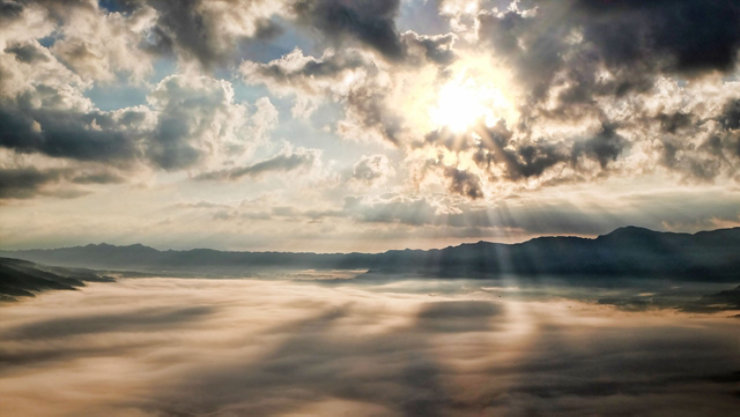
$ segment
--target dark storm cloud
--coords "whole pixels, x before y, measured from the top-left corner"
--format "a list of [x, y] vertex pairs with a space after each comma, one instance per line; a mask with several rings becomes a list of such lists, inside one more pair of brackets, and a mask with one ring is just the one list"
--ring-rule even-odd
[[316, 159], [316, 154], [311, 152], [298, 152], [278, 155], [269, 159], [248, 166], [204, 173], [197, 176], [196, 180], [237, 180], [246, 176], [253, 177], [257, 177], [270, 172], [288, 172], [303, 167], [307, 167], [313, 165]]
[[31, 5], [39, 5], [45, 8], [49, 13], [50, 17], [58, 21], [64, 18], [61, 16], [70, 10], [77, 9], [82, 9], [93, 10], [95, 2], [83, 0], [70, 0], [63, 3], [52, 0], [0, 0], [0, 18], [12, 20], [21, 16], [23, 12]]
[[[508, 12], [501, 16], [485, 13], [480, 15], [479, 36], [493, 46], [495, 53], [505, 56], [515, 65], [520, 76], [531, 87], [535, 97], [539, 97], [548, 90], [555, 72], [564, 68], [579, 73], [575, 64], [587, 62], [602, 62], [620, 76], [622, 86], [611, 92], [619, 95], [643, 82], [641, 72], [659, 73], [664, 71], [692, 74], [709, 70], [728, 71], [733, 67], [740, 44], [740, 30], [737, 24], [740, 19], [740, 5], [731, 0], [705, 2], [692, 0], [643, 2], [639, 1], [611, 2], [592, 0], [573, 2], [546, 1], [531, 3], [539, 8], [536, 17], [525, 17], [515, 12]], [[575, 47], [568, 38], [574, 30], [582, 30], [583, 41]], [[593, 93], [599, 93], [595, 87]]]
[[71, 177], [71, 181], [77, 184], [114, 184], [121, 183], [125, 182], [125, 178], [117, 174], [109, 172], [95, 172], [93, 173], [78, 173]]
[[670, 1], [664, 0], [647, 2], [636, 0], [609, 2], [594, 0], [580, 0], [575, 3], [574, 12], [582, 14], [585, 38], [596, 45], [609, 65], [628, 65], [638, 62], [652, 61], [662, 69], [687, 73], [706, 70], [730, 70], [735, 62], [740, 44], [740, 4], [732, 0], [703, 1], [689, 0]]
[[666, 133], [674, 134], [683, 129], [692, 125], [692, 121], [691, 114], [680, 112], [669, 114], [664, 114], [662, 113], [658, 115], [658, 119], [660, 123], [661, 129]]
[[56, 168], [41, 170], [31, 167], [0, 169], [0, 199], [25, 199], [43, 195], [47, 195], [65, 198], [71, 198], [83, 195], [83, 191], [70, 187], [75, 184], [86, 185], [96, 185], [122, 183], [124, 179], [118, 174], [100, 169], [89, 171], [66, 168], [62, 169]]
[[716, 140], [721, 142], [724, 146], [724, 147], [729, 149], [729, 153], [740, 159], [740, 98], [727, 103], [724, 108], [719, 120], [724, 131], [721, 140], [718, 136]]
[[[157, 18], [154, 26], [150, 28], [145, 38], [141, 40], [140, 48], [158, 55], [171, 55], [176, 54], [182, 57], [194, 59], [206, 68], [210, 68], [237, 62], [239, 46], [250, 40], [269, 39], [281, 33], [281, 26], [267, 16], [261, 16], [254, 10], [269, 2], [260, 0], [252, 1], [228, 0], [210, 8], [207, 1], [197, 0], [170, 1], [166, 0], [145, 1], [141, 0], [108, 0], [100, 2], [101, 7], [109, 11], [130, 14], [146, 6], [154, 8], [157, 12]], [[253, 26], [250, 31], [238, 25]], [[234, 19], [239, 21], [234, 25]]]
[[187, 140], [190, 127], [184, 119], [182, 113], [175, 109], [176, 114], [164, 114], [159, 120], [151, 141], [149, 141], [147, 151], [149, 158], [154, 165], [166, 170], [172, 171], [193, 166], [202, 160], [203, 154], [194, 144]]
[[[561, 52], [564, 48], [564, 38], [570, 29], [566, 27], [551, 27], [544, 31], [540, 30], [534, 31], [534, 27], [540, 24], [536, 19], [526, 18], [513, 11], [500, 17], [484, 13], [479, 16], [479, 36], [483, 44], [487, 44], [492, 47], [494, 53], [508, 58], [510, 64], [515, 66], [517, 75], [531, 90], [533, 96], [537, 98], [541, 97], [547, 92], [554, 73], [561, 67], [563, 60]], [[527, 41], [526, 48], [522, 41]]]
[[[474, 162], [485, 171], [489, 171], [495, 166], [502, 169], [504, 178], [513, 181], [525, 180], [532, 177], [538, 177], [551, 167], [564, 164], [569, 161], [576, 162], [577, 156], [583, 152], [574, 148], [570, 150], [566, 143], [545, 141], [541, 139], [523, 143], [512, 141], [513, 132], [508, 129], [505, 123], [502, 121], [491, 127], [480, 125], [476, 131], [481, 134], [481, 140], [476, 143], [462, 140], [460, 135], [444, 130], [432, 132], [426, 136], [426, 142], [441, 144], [451, 149], [457, 150], [466, 149], [472, 147], [475, 151], [472, 156]], [[450, 190], [458, 194], [476, 198], [482, 196], [481, 185], [481, 178], [475, 173], [466, 172], [460, 180], [455, 180], [455, 172], [447, 169], [444, 174], [453, 180]], [[473, 189], [472, 193], [465, 191]]]
[[736, 99], [730, 101], [726, 103], [720, 116], [719, 121], [721, 125], [724, 129], [728, 131], [732, 131], [740, 129], [740, 99]]
[[398, 13], [400, 0], [363, 0], [357, 1], [335, 0], [300, 0], [293, 6], [300, 20], [320, 30], [330, 42], [341, 43], [344, 37], [348, 36], [374, 49], [393, 61], [402, 58], [404, 54], [404, 49], [395, 24], [395, 19]]
[[466, 196], [472, 199], [476, 199], [484, 197], [479, 177], [465, 170], [450, 167], [445, 169], [444, 173], [446, 177], [450, 179], [449, 191]]
[[149, 105], [125, 108], [113, 111], [101, 111], [90, 106], [88, 101], [63, 85], [36, 84], [11, 99], [0, 101], [0, 146], [20, 154], [41, 154], [59, 160], [77, 163], [80, 174], [77, 180], [65, 175], [66, 180], [80, 184], [97, 184], [121, 182], [123, 176], [106, 171], [102, 176], [97, 173], [91, 176], [86, 167], [96, 164], [105, 164], [112, 168], [130, 170], [137, 165], [172, 171], [195, 167], [227, 147], [232, 155], [242, 152], [250, 145], [246, 140], [234, 145], [235, 137], [248, 131], [252, 133], [254, 142], [261, 140], [262, 131], [269, 131], [273, 107], [266, 99], [256, 104], [253, 116], [258, 117], [261, 111], [267, 111], [266, 117], [258, 120], [249, 118], [247, 104], [234, 102], [233, 92], [229, 83], [207, 77], [188, 77], [175, 75], [167, 77], [148, 95]]
[[507, 178], [513, 180], [519, 180], [542, 175], [547, 169], [568, 160], [568, 150], [566, 144], [541, 140], [536, 140], [529, 143], [516, 144], [511, 142], [513, 132], [508, 129], [503, 121], [492, 127], [485, 127], [481, 128], [482, 138], [473, 159], [481, 168], [488, 168], [493, 164], [503, 167]]
[[218, 33], [212, 25], [216, 22], [208, 22], [196, 8], [200, 2], [199, 0], [187, 0], [178, 2], [164, 1], [154, 1], [149, 3], [158, 10], [157, 26], [153, 29], [150, 48], [155, 51], [167, 53], [172, 52], [172, 48], [177, 47], [195, 58], [203, 64], [208, 66], [223, 59], [223, 51], [217, 46]]
[[660, 147], [659, 163], [664, 166], [682, 174], [686, 179], [706, 182], [711, 181], [725, 173], [733, 174], [740, 155], [740, 135], [738, 131], [738, 121], [737, 99], [730, 99], [711, 117], [702, 118], [690, 113], [679, 112], [671, 114], [659, 114], [653, 119], [660, 123], [660, 128], [663, 134], [658, 136]]
[[[484, 12], [478, 15], [480, 41], [491, 48], [491, 52], [508, 64], [525, 92], [526, 100], [519, 106], [523, 114], [518, 125], [508, 127], [519, 143], [512, 147], [509, 141], [494, 140], [483, 146], [475, 161], [485, 164], [503, 164], [511, 179], [537, 177], [569, 159], [575, 165], [582, 156], [596, 160], [602, 169], [626, 154], [630, 144], [618, 130], [632, 133], [631, 140], [646, 141], [653, 140], [651, 129], [658, 128], [667, 135], [659, 139], [664, 145], [661, 165], [693, 179], [710, 180], [734, 169], [732, 160], [740, 149], [740, 140], [718, 134], [700, 146], [691, 142], [708, 120], [715, 118], [725, 130], [737, 124], [732, 100], [716, 116], [680, 111], [650, 115], [644, 100], [660, 76], [694, 78], [714, 71], [728, 73], [735, 68], [740, 47], [740, 5], [733, 1], [704, 2], [691, 0], [646, 2], [634, 1], [616, 2], [581, 0], [573, 2], [545, 1], [520, 2], [519, 9], [537, 7], [537, 12], [528, 14], [513, 10], [502, 13]], [[566, 138], [544, 141], [532, 136], [532, 127], [546, 120], [575, 125], [594, 120], [600, 120], [605, 129], [590, 139]], [[637, 100], [632, 111], [609, 120], [599, 99], [623, 100], [628, 98]], [[609, 78], [600, 76], [604, 69], [610, 72]]]
[[2, 0], [0, 3], [0, 19], [6, 20], [11, 20], [21, 14], [23, 10], [23, 5], [17, 1], [11, 0]]
[[4, 199], [13, 198], [17, 199], [22, 198], [32, 198], [41, 192], [42, 187], [49, 184], [58, 182], [62, 176], [62, 172], [58, 170], [52, 170], [44, 172], [31, 168], [23, 169], [0, 169], [0, 199]]
[[[21, 153], [33, 154], [37, 153], [58, 159], [73, 160], [81, 164], [106, 164], [121, 169], [128, 169], [142, 163], [161, 169], [173, 170], [191, 167], [203, 160], [214, 149], [200, 146], [201, 135], [207, 134], [207, 129], [239, 129], [244, 127], [237, 118], [234, 124], [229, 124], [240, 108], [228, 99], [228, 94], [218, 82], [203, 86], [199, 89], [182, 88], [187, 82], [178, 79], [169, 81], [157, 94], [158, 111], [140, 107], [111, 112], [79, 109], [59, 110], [53, 109], [68, 100], [59, 89], [41, 84], [32, 92], [24, 93], [11, 105], [0, 105], [0, 146]], [[77, 175], [64, 171], [64, 179], [79, 184], [105, 184], [122, 182], [125, 178], [108, 170], [98, 170], [92, 173], [80, 164]], [[30, 172], [24, 176], [29, 192], [23, 193], [20, 189], [21, 181], [5, 191], [17, 195], [33, 196], [41, 185], [50, 184], [62, 174], [55, 170], [41, 176]], [[231, 119], [223, 121], [219, 119], [221, 112], [231, 112]], [[32, 106], [38, 100], [47, 104], [50, 108]], [[295, 162], [294, 157], [285, 163]], [[149, 120], [157, 120], [154, 126]]]
[[719, 138], [715, 136], [711, 138], [704, 146], [695, 147], [690, 144], [687, 146], [681, 138], [669, 137], [664, 137], [661, 141], [662, 147], [661, 164], [673, 170], [684, 173], [690, 179], [705, 181], [709, 181], [718, 176], [722, 167], [722, 155], [718, 158], [716, 154], [719, 146]]
[[593, 137], [584, 141], [576, 143], [572, 151], [573, 159], [576, 162], [580, 155], [586, 155], [598, 161], [602, 169], [606, 168], [608, 163], [617, 159], [624, 149], [628, 146], [628, 142], [616, 132], [616, 126], [604, 124], [601, 131]]
[[[17, 108], [0, 105], [0, 146], [25, 153], [38, 152], [49, 156], [75, 159], [82, 161], [94, 161], [118, 163], [131, 162], [137, 155], [136, 138], [118, 130], [116, 124], [109, 115], [101, 112], [80, 113], [72, 111], [37, 109], [22, 105]], [[41, 94], [48, 94], [44, 99], [57, 100], [54, 89], [40, 86], [36, 90]], [[94, 129], [93, 122], [99, 127]]]
[[48, 61], [50, 58], [37, 46], [28, 42], [27, 44], [14, 44], [6, 47], [5, 52], [13, 54], [19, 62], [31, 64], [40, 61]]
[[284, 32], [284, 28], [278, 23], [273, 20], [269, 19], [259, 19], [256, 23], [257, 28], [253, 37], [259, 40], [270, 40], [279, 36]]

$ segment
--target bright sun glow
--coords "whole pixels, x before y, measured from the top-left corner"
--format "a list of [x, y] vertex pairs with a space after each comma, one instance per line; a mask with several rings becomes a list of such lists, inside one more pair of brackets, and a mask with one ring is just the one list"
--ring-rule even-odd
[[499, 89], [489, 83], [481, 83], [471, 77], [463, 75], [444, 84], [438, 92], [436, 105], [430, 109], [429, 114], [434, 124], [440, 127], [445, 127], [456, 133], [462, 133], [480, 121], [484, 122], [488, 126], [492, 126], [505, 115], [501, 114], [506, 112], [510, 106], [507, 100]]

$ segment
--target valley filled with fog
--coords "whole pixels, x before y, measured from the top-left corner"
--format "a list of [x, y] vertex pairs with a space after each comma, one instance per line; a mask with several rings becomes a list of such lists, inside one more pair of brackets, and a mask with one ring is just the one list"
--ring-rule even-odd
[[740, 323], [733, 285], [650, 282], [570, 286], [557, 280], [519, 281], [515, 275], [495, 280], [381, 279], [308, 271], [300, 274], [265, 276], [260, 279], [120, 278], [115, 282], [91, 282], [76, 291], [51, 291], [0, 305], [0, 415], [57, 416], [94, 415], [119, 416], [391, 416], [549, 416], [620, 415], [662, 416], [733, 415], [740, 404]]

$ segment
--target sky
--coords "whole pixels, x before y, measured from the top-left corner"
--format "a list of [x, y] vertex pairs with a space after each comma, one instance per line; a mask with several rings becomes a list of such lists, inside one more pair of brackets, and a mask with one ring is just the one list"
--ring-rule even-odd
[[45, 248], [104, 242], [115, 244], [143, 243], [154, 247], [341, 252], [434, 247], [483, 240], [514, 242], [549, 234], [595, 236], [625, 225], [689, 232], [740, 225], [740, 63], [740, 5], [734, 0], [541, 0], [336, 0], [38, 1], [0, 0], [0, 249]]

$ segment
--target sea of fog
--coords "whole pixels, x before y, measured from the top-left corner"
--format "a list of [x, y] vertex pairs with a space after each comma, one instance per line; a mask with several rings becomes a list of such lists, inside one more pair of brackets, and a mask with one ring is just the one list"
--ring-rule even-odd
[[49, 291], [32, 298], [0, 305], [0, 416], [227, 416], [284, 417], [509, 416], [740, 416], [740, 321], [737, 312], [700, 307], [690, 286], [565, 286], [553, 281], [522, 284], [514, 277], [493, 281], [418, 279], [388, 280], [325, 280], [310, 271], [299, 277], [262, 279], [124, 278], [115, 283], [91, 283], [77, 291]]

